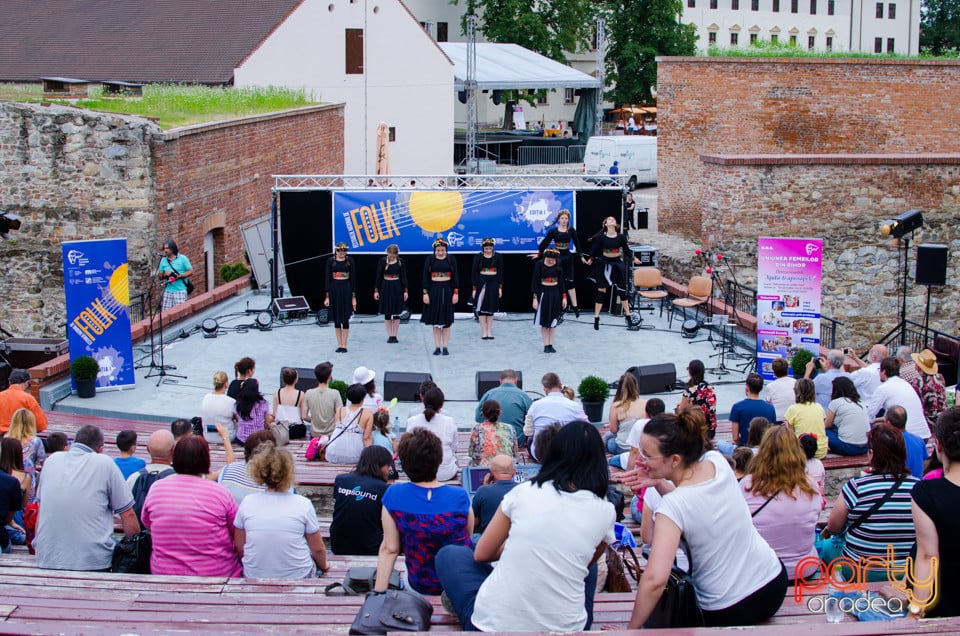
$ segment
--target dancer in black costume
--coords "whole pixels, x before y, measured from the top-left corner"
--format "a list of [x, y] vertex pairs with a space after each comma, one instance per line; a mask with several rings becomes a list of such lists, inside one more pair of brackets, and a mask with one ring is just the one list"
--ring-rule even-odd
[[544, 353], [556, 353], [553, 345], [557, 325], [567, 304], [565, 283], [562, 266], [558, 262], [560, 255], [559, 251], [554, 248], [547, 248], [542, 259], [535, 264], [531, 285], [533, 295], [532, 306], [535, 312], [534, 322], [540, 325], [544, 346]]
[[453, 323], [455, 307], [458, 301], [458, 291], [459, 281], [455, 259], [449, 256], [447, 252], [448, 243], [444, 239], [440, 238], [433, 242], [434, 254], [425, 260], [422, 280], [423, 292], [423, 310], [420, 322], [432, 325], [435, 343], [434, 355], [449, 355], [448, 347], [450, 336], [450, 328]]
[[338, 347], [335, 352], [346, 353], [350, 319], [356, 309], [355, 276], [356, 266], [353, 258], [347, 255], [348, 246], [342, 242], [335, 245], [335, 255], [327, 259], [325, 277], [327, 289], [323, 305], [328, 308], [330, 320], [334, 323]]
[[577, 299], [575, 284], [575, 260], [571, 244], [575, 251], [582, 254], [582, 251], [577, 233], [574, 227], [570, 225], [571, 216], [569, 210], [561, 209], [557, 216], [557, 225], [551, 229], [538, 245], [538, 254], [531, 254], [528, 258], [535, 259], [540, 258], [551, 242], [560, 255], [559, 263], [564, 273], [567, 292], [569, 296], [571, 308], [578, 318], [580, 314]]
[[594, 329], [599, 331], [599, 317], [607, 289], [613, 286], [613, 293], [618, 294], [622, 306], [627, 327], [630, 327], [630, 308], [626, 293], [627, 283], [627, 262], [639, 263], [630, 250], [626, 233], [622, 233], [614, 216], [608, 216], [603, 223], [603, 229], [592, 237], [590, 258], [584, 257], [585, 263], [593, 266], [593, 275], [597, 288], [594, 312]]
[[395, 244], [391, 244], [386, 249], [386, 255], [380, 258], [377, 267], [374, 298], [378, 303], [378, 312], [383, 315], [389, 343], [398, 343], [399, 316], [404, 311], [404, 304], [408, 297], [408, 286], [406, 269], [402, 261], [399, 257], [399, 247]]
[[503, 274], [503, 262], [502, 255], [495, 252], [495, 240], [491, 238], [484, 238], [481, 243], [483, 251], [475, 256], [472, 266], [473, 303], [475, 311], [478, 315], [483, 340], [493, 340], [492, 329], [494, 315], [499, 309], [499, 300], [502, 294]]

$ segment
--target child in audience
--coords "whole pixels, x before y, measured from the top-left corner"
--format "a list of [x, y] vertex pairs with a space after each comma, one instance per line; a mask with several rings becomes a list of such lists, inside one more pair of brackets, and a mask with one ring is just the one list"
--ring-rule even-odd
[[388, 410], [382, 408], [375, 411], [373, 415], [373, 428], [372, 433], [373, 445], [380, 445], [392, 454], [394, 453], [394, 433], [390, 431], [390, 415]]
[[120, 452], [120, 456], [114, 459], [115, 463], [121, 471], [125, 480], [132, 474], [138, 471], [146, 466], [146, 460], [134, 456], [137, 444], [137, 433], [132, 430], [123, 430], [118, 433], [116, 439], [116, 445]]
[[750, 465], [754, 457], [754, 450], [748, 447], [742, 446], [736, 448], [733, 453], [732, 457], [734, 473], [739, 483], [749, 470]]
[[821, 460], [815, 457], [817, 449], [817, 440], [814, 435], [809, 433], [802, 435], [798, 438], [807, 460], [805, 470], [807, 474], [816, 481], [821, 494], [822, 500], [824, 507], [826, 502], [823, 492], [825, 477], [825, 468]]
[[53, 432], [48, 435], [45, 440], [45, 446], [47, 457], [55, 453], [68, 450], [69, 442], [67, 437], [64, 433], [58, 432]]

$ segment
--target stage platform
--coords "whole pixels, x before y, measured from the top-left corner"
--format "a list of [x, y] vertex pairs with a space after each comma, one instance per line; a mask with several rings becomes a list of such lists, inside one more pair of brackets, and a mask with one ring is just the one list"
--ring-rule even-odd
[[[197, 416], [201, 399], [211, 389], [213, 372], [224, 370], [232, 379], [234, 362], [246, 355], [257, 360], [256, 376], [267, 396], [277, 391], [281, 366], [311, 368], [327, 359], [334, 364], [334, 378], [351, 383], [353, 370], [360, 365], [374, 369], [379, 392], [386, 371], [430, 373], [447, 397], [443, 412], [455, 418], [461, 430], [471, 428], [477, 400], [475, 378], [476, 371], [496, 371], [509, 367], [523, 372], [523, 388], [535, 398], [542, 392], [539, 380], [545, 372], [556, 372], [564, 383], [575, 388], [585, 375], [597, 375], [613, 383], [631, 366], [675, 363], [678, 380], [686, 381], [686, 365], [692, 358], [702, 359], [708, 369], [718, 367], [717, 350], [705, 339], [708, 331], [701, 328], [696, 341], [682, 337], [679, 318], [668, 328], [667, 313], [642, 311], [644, 330], [627, 332], [623, 318], [602, 313], [600, 331], [593, 330], [592, 312], [582, 312], [578, 320], [571, 313], [558, 328], [554, 354], [544, 354], [539, 327], [533, 324], [533, 313], [498, 315], [494, 325], [494, 340], [481, 340], [479, 325], [470, 314], [459, 315], [453, 327], [448, 356], [432, 356], [434, 346], [431, 328], [420, 323], [416, 315], [399, 329], [399, 344], [388, 344], [381, 317], [357, 314], [351, 324], [348, 353], [335, 353], [336, 343], [333, 325], [318, 325], [313, 317], [275, 323], [264, 332], [255, 327], [256, 314], [245, 310], [267, 309], [270, 296], [251, 292], [223, 301], [204, 314], [164, 327], [164, 364], [176, 366], [161, 378], [149, 366], [136, 370], [136, 387], [99, 391], [94, 399], [79, 399], [73, 394], [55, 401], [52, 411], [167, 422], [176, 418]], [[733, 403], [743, 398], [743, 368], [748, 361], [727, 359], [725, 366], [733, 372], [721, 376], [708, 370], [707, 379], [717, 387], [719, 415], [725, 417]], [[217, 338], [204, 338], [198, 326], [207, 318], [215, 318], [221, 327]], [[134, 345], [138, 365], [150, 364], [150, 342]], [[420, 410], [415, 402], [400, 402], [394, 411], [403, 419]], [[680, 390], [657, 394], [670, 410], [680, 401]], [[48, 389], [47, 399], [66, 394], [68, 385], [62, 383]], [[605, 403], [605, 419], [613, 396]]]

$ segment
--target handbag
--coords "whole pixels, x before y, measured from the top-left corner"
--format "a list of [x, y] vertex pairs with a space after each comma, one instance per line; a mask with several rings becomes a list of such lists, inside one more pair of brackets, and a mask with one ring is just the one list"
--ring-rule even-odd
[[632, 592], [632, 587], [626, 575], [626, 568], [624, 560], [617, 550], [608, 545], [605, 550], [605, 557], [607, 568], [607, 576], [604, 588], [605, 592], [618, 593]]
[[895, 494], [903, 480], [899, 478], [892, 487], [884, 495], [881, 499], [876, 502], [863, 514], [841, 532], [837, 534], [827, 537], [820, 536], [814, 544], [819, 557], [824, 563], [829, 565], [835, 559], [843, 555], [843, 549], [845, 545], [847, 535], [862, 524]]
[[385, 592], [372, 592], [368, 593], [350, 628], [349, 634], [385, 634], [396, 631], [429, 631], [433, 609], [431, 604], [418, 594], [402, 590], [389, 590]]
[[278, 442], [278, 444], [283, 445], [293, 439], [301, 439], [306, 437], [306, 426], [300, 418], [300, 411], [299, 404], [303, 391], [298, 391], [296, 401], [294, 405], [285, 405], [280, 403], [279, 389], [277, 392], [277, 400], [278, 404], [276, 416], [277, 423], [284, 423], [287, 433], [287, 442]]
[[150, 574], [150, 558], [152, 551], [152, 538], [149, 530], [143, 530], [137, 534], [123, 537], [115, 546], [112, 557], [112, 572], [117, 573]]
[[351, 420], [346, 426], [324, 444], [321, 445], [315, 459], [319, 461], [326, 461], [326, 453], [328, 446], [345, 433], [357, 420], [363, 411], [363, 408], [357, 410], [357, 412]]
[[[186, 291], [188, 295], [194, 292], [195, 288], [189, 278], [184, 278], [183, 281], [185, 285]], [[179, 276], [180, 274], [178, 270], [170, 263], [168, 258], [168, 265], [173, 272]]]
[[306, 437], [307, 429], [306, 425], [303, 423], [296, 423], [288, 426], [289, 439], [303, 439]]
[[645, 628], [651, 629], [660, 628], [697, 627], [705, 626], [702, 613], [698, 605], [692, 579], [693, 563], [689, 547], [685, 539], [681, 535], [681, 544], [688, 557], [688, 568], [685, 572], [675, 564], [672, 569], [663, 593], [644, 624]]
[[[333, 591], [337, 588], [341, 588], [344, 595], [357, 596], [373, 591], [376, 578], [376, 567], [353, 567], [348, 569], [343, 582], [331, 583], [324, 588], [326, 595], [333, 595]], [[396, 570], [392, 570], [387, 589], [398, 590], [403, 589], [400, 573]]]
[[277, 446], [284, 446], [290, 443], [289, 425], [284, 422], [277, 422], [269, 429], [273, 435]]

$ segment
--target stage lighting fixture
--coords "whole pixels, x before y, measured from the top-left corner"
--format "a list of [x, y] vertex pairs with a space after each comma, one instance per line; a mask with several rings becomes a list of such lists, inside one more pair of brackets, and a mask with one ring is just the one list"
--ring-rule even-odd
[[262, 331], [270, 330], [273, 322], [273, 316], [271, 312], [267, 311], [262, 311], [257, 314], [256, 319], [256, 327]]
[[316, 317], [316, 323], [319, 325], [327, 325], [329, 322], [329, 315], [327, 309], [322, 309], [317, 312]]
[[688, 319], [683, 322], [681, 329], [681, 336], [685, 338], [695, 338], [701, 326], [698, 320], [692, 319]]
[[629, 322], [629, 326], [632, 330], [639, 329], [643, 321], [639, 311], [632, 310], [628, 317]]
[[21, 218], [18, 216], [12, 213], [4, 211], [0, 211], [0, 238], [6, 240], [10, 240], [9, 233], [20, 229], [21, 225]]
[[881, 223], [880, 228], [880, 233], [884, 237], [900, 238], [922, 227], [923, 223], [922, 213], [918, 210], [910, 210]]
[[408, 308], [404, 307], [398, 317], [401, 322], [406, 323], [410, 321], [411, 313]]
[[216, 338], [218, 334], [219, 325], [216, 319], [208, 318], [201, 323], [201, 328], [204, 338]]

